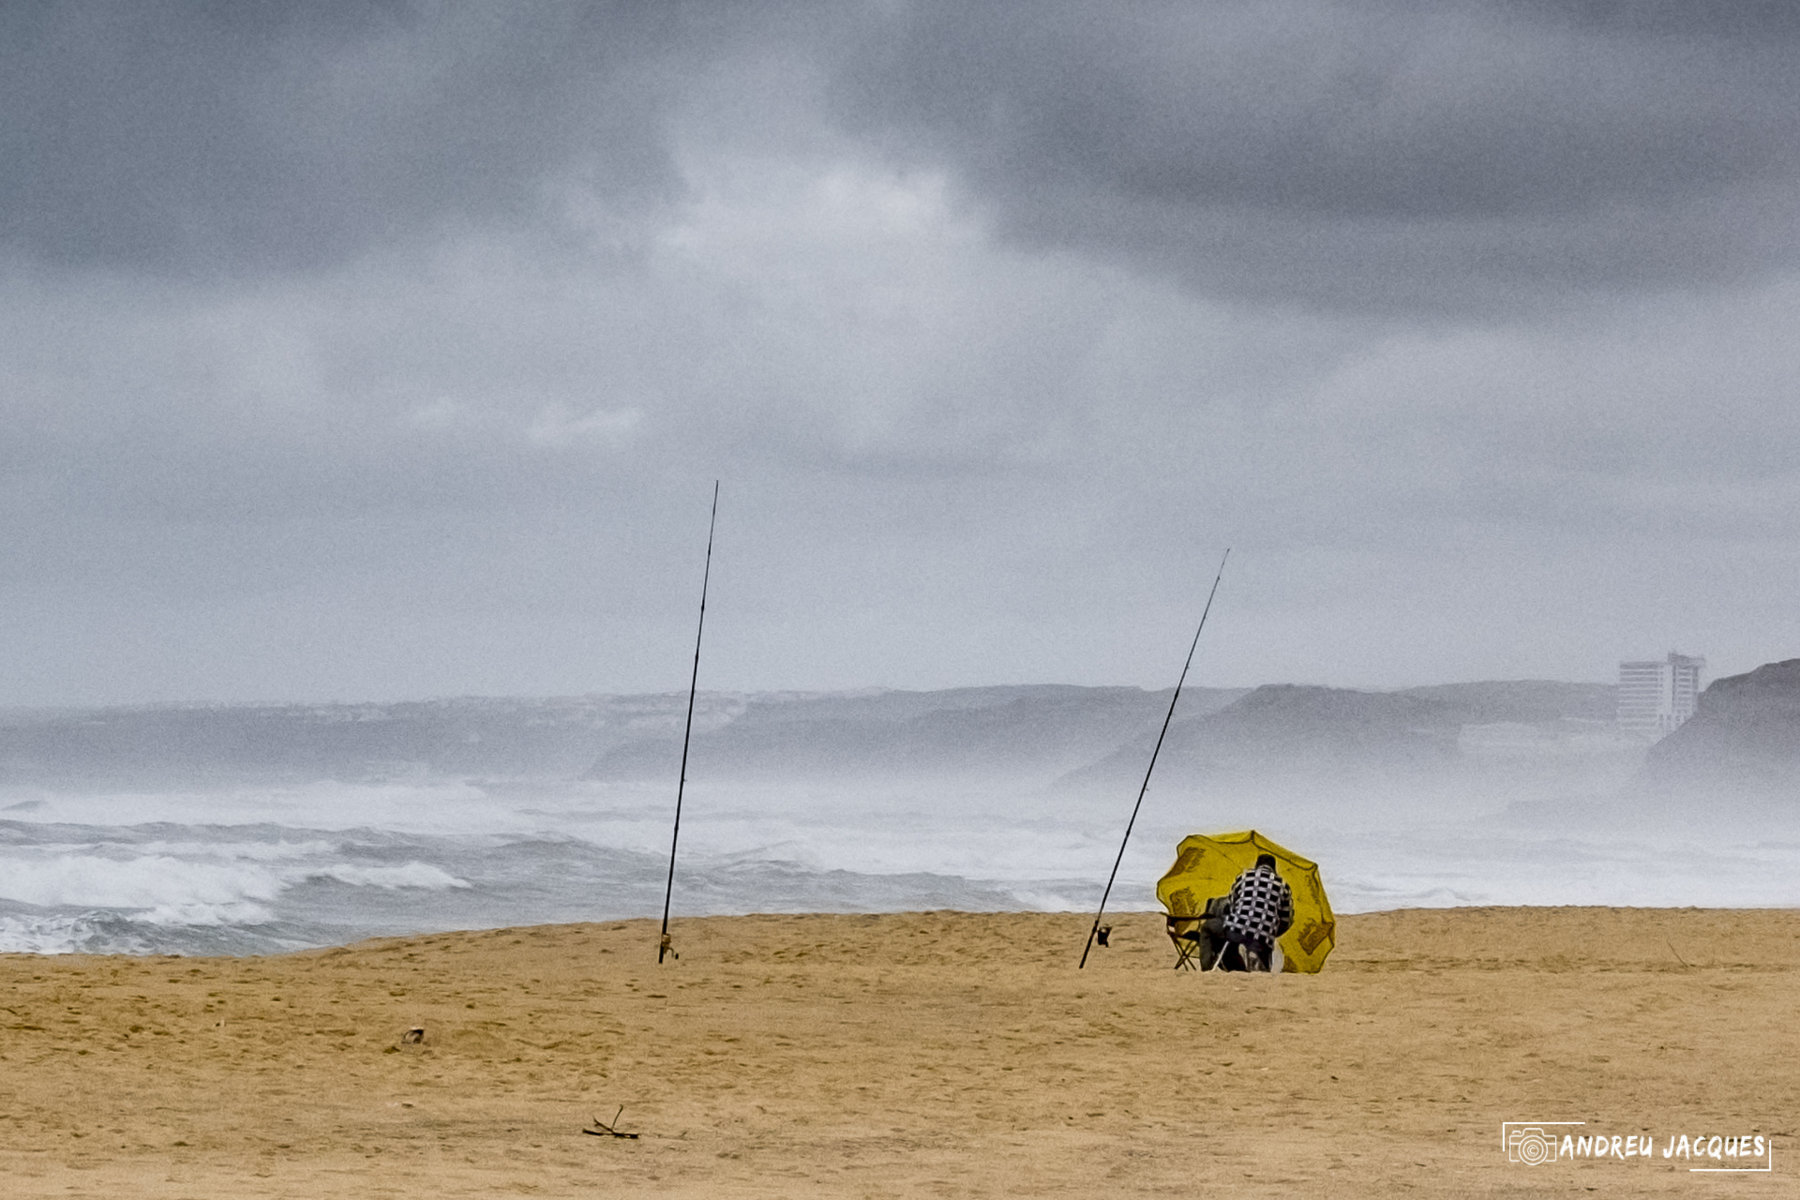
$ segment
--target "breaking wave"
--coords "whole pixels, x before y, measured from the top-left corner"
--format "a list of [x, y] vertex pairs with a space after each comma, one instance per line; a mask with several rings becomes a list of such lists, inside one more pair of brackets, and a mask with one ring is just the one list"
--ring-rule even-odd
[[[159, 954], [268, 953], [420, 931], [649, 916], [661, 912], [672, 801], [666, 790], [619, 784], [407, 784], [240, 789], [235, 791], [0, 795], [0, 951]], [[1422, 818], [1418, 809], [1354, 813], [1246, 803], [1232, 812], [1153, 796], [1124, 860], [1109, 906], [1121, 910], [1154, 908], [1153, 885], [1186, 832], [1254, 825], [1319, 861], [1338, 911], [1477, 904], [1800, 905], [1800, 827], [1794, 814], [1757, 814], [1696, 836], [1693, 828], [1587, 805], [1493, 807], [1481, 813]], [[677, 915], [812, 911], [1085, 910], [1096, 904], [1117, 848], [1126, 806], [1006, 791], [690, 786], [674, 895]]]

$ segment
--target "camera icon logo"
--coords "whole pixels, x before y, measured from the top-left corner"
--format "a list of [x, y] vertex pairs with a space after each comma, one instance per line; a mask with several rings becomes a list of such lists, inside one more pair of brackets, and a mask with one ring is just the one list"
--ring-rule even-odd
[[1507, 1143], [1508, 1160], [1534, 1166], [1555, 1161], [1559, 1155], [1555, 1134], [1547, 1134], [1542, 1128], [1535, 1126], [1524, 1126], [1508, 1130]]

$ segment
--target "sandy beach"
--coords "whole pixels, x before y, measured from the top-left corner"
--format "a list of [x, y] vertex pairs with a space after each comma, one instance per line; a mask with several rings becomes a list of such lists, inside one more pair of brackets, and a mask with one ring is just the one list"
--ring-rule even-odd
[[[678, 961], [657, 966], [653, 923], [629, 922], [430, 935], [264, 959], [0, 956], [0, 1174], [7, 1197], [497, 1196], [1524, 1195], [1793, 1195], [1800, 1147], [1800, 912], [1549, 908], [1407, 911], [1340, 918], [1338, 949], [1321, 976], [1253, 977], [1175, 973], [1159, 913], [1119, 914], [1110, 946], [1075, 970], [1089, 918], [1078, 915], [755, 916], [677, 921]], [[1532, 1165], [1508, 1160], [1502, 1122], [1585, 1122], [1556, 1131], [1603, 1136], [1608, 1154]], [[1773, 1172], [1694, 1174], [1689, 1168], [1763, 1166], [1761, 1159], [1663, 1156], [1674, 1138], [1717, 1135], [1771, 1138]], [[1613, 1155], [1613, 1135], [1654, 1138], [1649, 1155]], [[619, 1111], [626, 1140], [582, 1132]]]

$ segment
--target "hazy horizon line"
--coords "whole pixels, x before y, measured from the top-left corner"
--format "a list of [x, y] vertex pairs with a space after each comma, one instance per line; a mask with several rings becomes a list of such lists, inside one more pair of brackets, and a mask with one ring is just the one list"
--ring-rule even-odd
[[[202, 698], [145, 700], [102, 703], [28, 704], [0, 704], [0, 713], [55, 713], [199, 709], [212, 708], [350, 707], [446, 704], [460, 702], [578, 701], [643, 697], [685, 696], [688, 689], [670, 689], [565, 693], [464, 693], [378, 698]], [[928, 694], [1002, 689], [1069, 688], [1097, 691], [1127, 689], [1152, 694], [1172, 692], [1173, 684], [1151, 687], [1129, 683], [1075, 683], [1051, 680], [1019, 683], [996, 682], [924, 687], [891, 686], [878, 684], [846, 687], [745, 689], [725, 687], [700, 688], [701, 697], [741, 697], [749, 699], [851, 697], [896, 694]], [[1488, 684], [1544, 684], [1615, 687], [1617, 680], [1566, 679], [1535, 677], [1462, 679], [1392, 685], [1324, 683], [1293, 680], [1271, 680], [1253, 684], [1233, 683], [1187, 683], [1182, 691], [1253, 691], [1265, 687], [1308, 687], [1373, 694], [1390, 694], [1431, 688]]]

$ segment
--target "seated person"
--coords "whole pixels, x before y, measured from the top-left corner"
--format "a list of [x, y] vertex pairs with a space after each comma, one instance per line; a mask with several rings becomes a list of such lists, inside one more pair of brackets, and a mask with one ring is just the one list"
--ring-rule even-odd
[[1217, 959], [1217, 969], [1268, 972], [1271, 966], [1275, 940], [1292, 925], [1293, 906], [1290, 886], [1277, 874], [1275, 857], [1263, 853], [1252, 868], [1240, 874], [1232, 886], [1224, 915], [1218, 922], [1225, 943]]

